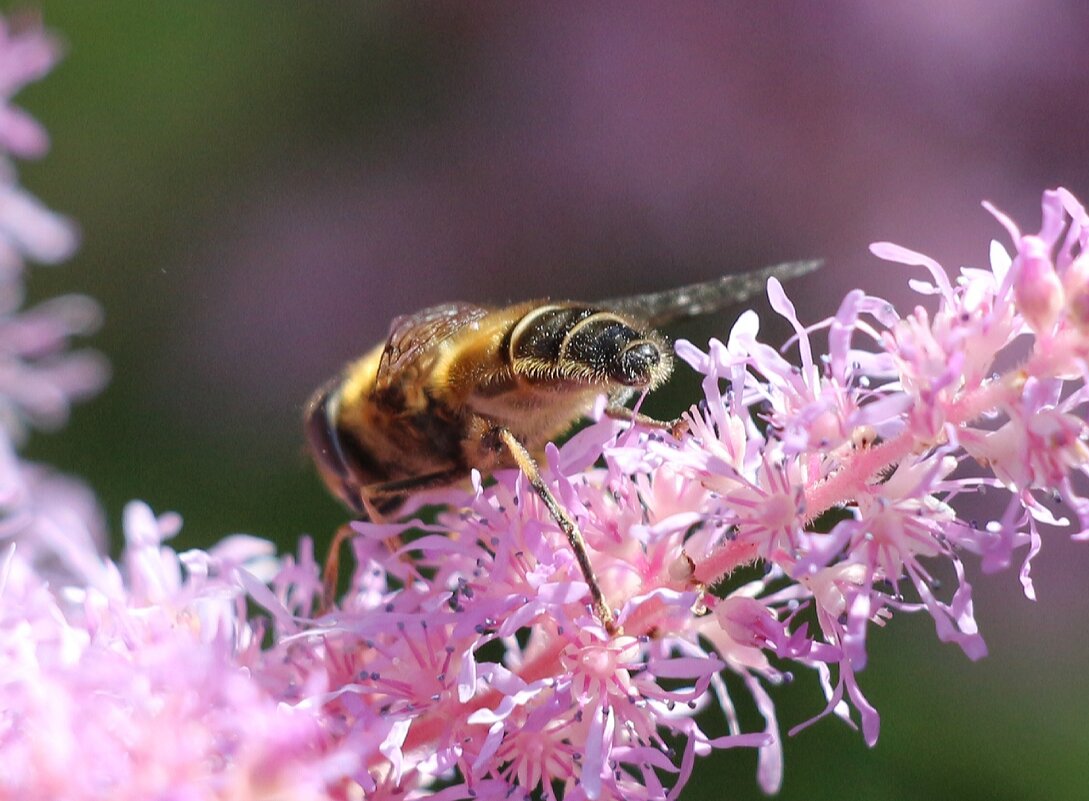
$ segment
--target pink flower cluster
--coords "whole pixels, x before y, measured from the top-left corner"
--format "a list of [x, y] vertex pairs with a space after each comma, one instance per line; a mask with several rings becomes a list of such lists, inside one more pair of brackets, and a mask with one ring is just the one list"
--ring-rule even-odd
[[[796, 673], [815, 677], [825, 708], [876, 741], [880, 719], [860, 688], [869, 629], [910, 611], [930, 615], [940, 640], [955, 642], [973, 659], [985, 654], [961, 560], [967, 554], [996, 571], [1020, 559], [1021, 583], [1031, 597], [1030, 560], [1040, 550], [1043, 526], [1071, 525], [1051, 509], [1057, 500], [1072, 512], [1075, 537], [1089, 539], [1089, 503], [1074, 481], [1089, 465], [1084, 416], [1089, 329], [1089, 215], [1066, 190], [1045, 192], [1042, 230], [1029, 236], [992, 208], [1014, 241], [1012, 253], [995, 242], [987, 268], [964, 268], [954, 277], [926, 256], [884, 243], [873, 253], [919, 271], [910, 281], [922, 304], [904, 317], [885, 301], [856, 289], [830, 319], [804, 325], [777, 281], [768, 285], [772, 307], [795, 328], [790, 357], [760, 341], [756, 313], [742, 314], [725, 343], [677, 344], [678, 356], [703, 375], [703, 400], [686, 414], [687, 432], [677, 438], [602, 418], [546, 454], [544, 477], [581, 529], [619, 630], [608, 632], [592, 614], [588, 588], [565, 538], [523, 476], [511, 471], [412, 500], [442, 506], [433, 523], [356, 524], [355, 573], [337, 606], [322, 611], [320, 574], [305, 538], [296, 557], [276, 557], [264, 541], [233, 535], [205, 553], [168, 547], [181, 522], [134, 502], [125, 510], [123, 559], [110, 561], [93, 496], [78, 483], [22, 461], [15, 448], [27, 424], [59, 423], [68, 404], [98, 386], [104, 374], [98, 358], [67, 352], [69, 337], [87, 331], [97, 315], [85, 299], [69, 299], [20, 312], [22, 259], [59, 259], [75, 246], [71, 227], [10, 183], [0, 197], [0, 444], [0, 797], [93, 799], [424, 798], [673, 799], [679, 795], [700, 756], [736, 746], [759, 749], [758, 782], [769, 793], [780, 785], [783, 767], [774, 688]], [[15, 32], [0, 27], [0, 90], [5, 98], [53, 63], [56, 47], [38, 28]], [[9, 156], [38, 154], [46, 142], [36, 123], [0, 104], [0, 145]], [[991, 520], [963, 520], [963, 501], [987, 489]], [[759, 715], [765, 723], [752, 732], [741, 723]]]
[[49, 265], [66, 259], [74, 252], [78, 238], [73, 223], [49, 210], [18, 185], [13, 158], [41, 157], [48, 147], [48, 137], [39, 124], [23, 111], [10, 104], [10, 97], [27, 83], [40, 78], [53, 66], [60, 52], [57, 43], [34, 23], [19, 31], [0, 18], [0, 426], [14, 442], [22, 442], [29, 426], [56, 427], [64, 423], [71, 402], [95, 393], [106, 380], [106, 364], [96, 353], [67, 351], [71, 337], [92, 332], [100, 322], [99, 306], [83, 296], [58, 297], [31, 309], [23, 309], [24, 289], [22, 280], [26, 260]]
[[[988, 269], [965, 268], [954, 280], [930, 258], [884, 242], [872, 248], [879, 257], [923, 270], [910, 284], [937, 307], [900, 317], [888, 302], [856, 290], [846, 297], [834, 317], [806, 327], [776, 280], [768, 285], [772, 307], [794, 327], [795, 360], [760, 342], [756, 313], [742, 314], [726, 343], [712, 341], [707, 351], [678, 342], [677, 355], [704, 376], [704, 400], [687, 413], [688, 433], [678, 439], [601, 419], [546, 456], [551, 487], [582, 528], [606, 597], [616, 608], [621, 633], [611, 636], [590, 613], [586, 586], [560, 532], [521, 476], [501, 473], [495, 485], [428, 496], [446, 507], [435, 525], [358, 525], [356, 582], [337, 610], [306, 628], [296, 622], [306, 609], [269, 603], [290, 641], [308, 648], [330, 677], [326, 708], [364, 741], [358, 781], [372, 797], [442, 787], [442, 798], [503, 797], [513, 789], [569, 798], [672, 798], [681, 790], [696, 758], [720, 747], [755, 746], [760, 752], [758, 781], [770, 793], [782, 780], [780, 730], [770, 693], [792, 665], [814, 672], [830, 713], [859, 722], [866, 743], [876, 742], [880, 720], [859, 686], [869, 628], [908, 611], [930, 614], [940, 640], [955, 642], [974, 660], [985, 653], [961, 559], [979, 555], [987, 571], [1006, 567], [1022, 549], [1021, 580], [1031, 597], [1030, 560], [1041, 547], [1040, 525], [1066, 525], [1045, 504], [1055, 496], [1076, 513], [1076, 537], [1089, 537], [1089, 506], [1070, 480], [1089, 465], [1083, 416], [1089, 335], [1082, 312], [1089, 300], [1088, 216], [1068, 191], [1045, 192], [1040, 234], [1024, 237], [1003, 215], [994, 212], [1013, 237], [1015, 254], [994, 243]], [[988, 488], [997, 513], [982, 523], [960, 518], [957, 503]], [[753, 704], [766, 721], [762, 731], [743, 732], [736, 710]], [[710, 705], [721, 709], [719, 728], [705, 732], [694, 717]], [[412, 531], [419, 536], [390, 556], [380, 543]], [[749, 698], [735, 698], [723, 678], [738, 677]], [[939, 590], [936, 571], [954, 576]]]
[[45, 74], [58, 57], [58, 44], [30, 19], [18, 29], [0, 21], [0, 799], [244, 799], [263, 798], [322, 799], [345, 768], [326, 741], [321, 718], [265, 691], [251, 666], [263, 662], [260, 646], [264, 623], [248, 620], [237, 571], [249, 569], [262, 576], [270, 545], [247, 538], [229, 538], [209, 553], [177, 553], [161, 544], [181, 525], [176, 516], [155, 517], [144, 504], [132, 504], [125, 513], [126, 555], [120, 566], [106, 559], [102, 517], [92, 493], [78, 482], [20, 458], [16, 449], [31, 428], [63, 424], [71, 403], [97, 390], [106, 380], [105, 362], [96, 353], [69, 351], [71, 337], [93, 331], [101, 315], [90, 299], [69, 295], [23, 310], [23, 276], [27, 262], [52, 263], [70, 256], [78, 242], [74, 227], [17, 186], [13, 157], [42, 156], [49, 142], [39, 125], [7, 101], [24, 84]]

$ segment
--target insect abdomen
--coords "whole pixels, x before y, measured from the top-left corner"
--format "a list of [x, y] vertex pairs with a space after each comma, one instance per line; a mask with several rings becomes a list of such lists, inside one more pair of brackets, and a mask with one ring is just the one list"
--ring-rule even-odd
[[671, 358], [668, 345], [656, 332], [638, 329], [634, 322], [612, 312], [574, 304], [541, 305], [525, 314], [511, 329], [507, 345], [508, 360], [514, 373], [530, 380], [552, 381], [565, 380], [588, 384], [617, 384], [627, 387], [655, 387], [667, 377], [671, 368]]

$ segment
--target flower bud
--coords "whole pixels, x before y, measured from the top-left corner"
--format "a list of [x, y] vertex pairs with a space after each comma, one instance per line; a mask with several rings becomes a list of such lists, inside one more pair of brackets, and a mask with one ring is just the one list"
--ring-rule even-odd
[[774, 613], [765, 605], [756, 599], [742, 596], [734, 596], [721, 601], [715, 608], [715, 615], [721, 627], [731, 639], [740, 644], [755, 647], [761, 647], [767, 638], [767, 626], [775, 620]]
[[1063, 285], [1066, 302], [1065, 312], [1068, 320], [1084, 335], [1089, 334], [1089, 255], [1083, 253], [1071, 263], [1063, 277]]
[[1047, 244], [1038, 236], [1028, 235], [1021, 238], [1018, 255], [1013, 264], [1014, 276], [1014, 291], [1017, 308], [1028, 325], [1037, 335], [1051, 334], [1062, 310], [1064, 300], [1063, 287], [1049, 256]]

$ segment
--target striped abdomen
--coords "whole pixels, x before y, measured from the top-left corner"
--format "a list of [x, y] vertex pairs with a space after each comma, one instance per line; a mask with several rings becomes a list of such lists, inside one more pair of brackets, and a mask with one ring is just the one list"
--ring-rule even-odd
[[561, 381], [598, 386], [614, 384], [620, 388], [653, 389], [668, 377], [672, 363], [670, 347], [657, 332], [641, 326], [634, 320], [607, 310], [575, 304], [546, 304], [530, 309], [512, 327], [505, 343], [507, 359], [514, 374], [530, 381]]

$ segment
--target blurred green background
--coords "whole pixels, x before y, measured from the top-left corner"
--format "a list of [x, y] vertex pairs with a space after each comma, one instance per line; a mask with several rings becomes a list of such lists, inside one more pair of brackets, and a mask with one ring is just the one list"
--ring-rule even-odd
[[[755, 4], [638, 4], [83, 2], [44, 3], [44, 19], [67, 42], [67, 56], [55, 73], [17, 98], [54, 136], [48, 158], [19, 167], [24, 186], [83, 227], [84, 245], [71, 263], [30, 273], [33, 299], [81, 290], [104, 304], [108, 323], [92, 343], [111, 358], [115, 375], [104, 395], [78, 409], [67, 430], [34, 438], [27, 453], [86, 479], [98, 493], [116, 539], [121, 508], [132, 497], [184, 514], [180, 547], [206, 545], [235, 530], [260, 534], [290, 550], [300, 532], [315, 535], [320, 550], [346, 514], [323, 491], [305, 459], [298, 420], [309, 390], [383, 336], [390, 317], [448, 299], [495, 301], [547, 295], [591, 298], [659, 288], [790, 258], [826, 257], [830, 267], [793, 288], [805, 319], [826, 317], [853, 285], [905, 303], [904, 276], [869, 257], [867, 242], [885, 238], [930, 253], [950, 266], [983, 262], [989, 238], [1004, 236], [977, 204], [987, 197], [1034, 231], [1041, 189], [1062, 183], [1084, 198], [1089, 194], [1087, 16], [1081, 3]], [[863, 686], [884, 717], [880, 742], [873, 751], [837, 721], [825, 721], [787, 741], [784, 799], [1089, 799], [1089, 695], [1084, 691], [1087, 550], [1059, 538], [1050, 542], [1035, 565], [1040, 601], [1025, 601], [1013, 573], [977, 579], [979, 617], [993, 654], [978, 665], [937, 641], [927, 620], [901, 618], [877, 634]], [[754, 755], [737, 751], [700, 764], [685, 798], [757, 798]], [[818, 711], [822, 700], [810, 675], [776, 692], [783, 731]], [[695, 396], [695, 382], [682, 375], [652, 408], [674, 414]], [[697, 340], [728, 331], [729, 318], [682, 331]]]

